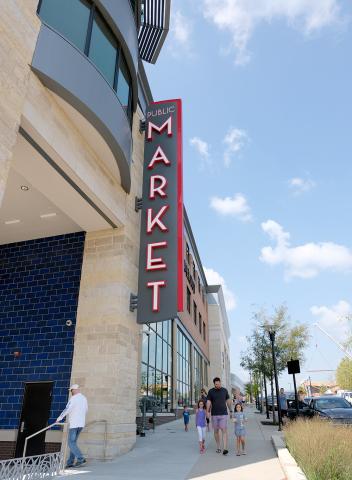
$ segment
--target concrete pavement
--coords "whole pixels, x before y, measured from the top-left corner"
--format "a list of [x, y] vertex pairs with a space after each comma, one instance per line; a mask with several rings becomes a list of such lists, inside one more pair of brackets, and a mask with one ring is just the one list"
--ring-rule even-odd
[[[262, 426], [259, 421], [264, 418], [249, 407], [245, 410], [249, 418], [247, 426], [247, 439], [248, 447], [246, 456], [237, 457], [234, 452], [233, 434], [230, 440], [230, 452], [227, 457], [215, 452], [215, 445], [212, 432], [208, 433], [207, 444], [207, 452], [203, 455], [199, 455], [196, 429], [194, 425], [194, 417], [191, 417], [191, 427], [188, 433], [184, 432], [182, 419], [158, 427], [154, 433], [148, 431], [145, 438], [138, 438], [135, 448], [127, 454], [113, 461], [107, 462], [88, 462], [84, 468], [67, 470], [60, 478], [83, 480], [113, 480], [126, 477], [130, 480], [183, 480], [226, 480], [236, 478], [236, 480], [284, 480], [285, 476], [281, 468], [270, 440], [271, 435], [276, 429], [272, 427]], [[229, 433], [233, 433], [233, 425], [229, 424]]]

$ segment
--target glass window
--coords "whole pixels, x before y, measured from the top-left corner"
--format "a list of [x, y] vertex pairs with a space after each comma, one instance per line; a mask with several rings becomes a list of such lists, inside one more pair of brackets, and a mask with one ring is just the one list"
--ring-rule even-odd
[[147, 375], [148, 369], [147, 365], [146, 365], [142, 363], [141, 374], [141, 395], [143, 396], [147, 395], [147, 388], [148, 382]]
[[190, 314], [191, 312], [191, 293], [188, 287], [187, 288], [187, 310]]
[[150, 367], [148, 369], [148, 395], [150, 396], [154, 396], [155, 388], [155, 369]]
[[163, 372], [168, 373], [168, 346], [166, 342], [163, 342], [163, 357], [162, 368]]
[[205, 342], [206, 340], [206, 327], [204, 321], [203, 323], [203, 338]]
[[156, 335], [151, 329], [149, 337], [149, 365], [155, 367], [155, 363], [156, 343]]
[[52, 27], [64, 36], [84, 53], [85, 49], [90, 11], [90, 6], [87, 0], [43, 0], [40, 7], [40, 16], [43, 21]]
[[186, 258], [188, 263], [189, 263], [189, 259], [190, 251], [188, 243], [186, 243]]
[[114, 84], [117, 51], [117, 43], [112, 33], [98, 11], [96, 11], [94, 15], [89, 52], [89, 57], [104, 76], [112, 87]]
[[123, 107], [128, 115], [130, 115], [129, 110], [129, 101], [130, 97], [131, 81], [126, 62], [122, 53], [120, 60], [119, 70], [117, 82], [117, 95]]
[[162, 326], [163, 322], [157, 322], [156, 325], [156, 331], [161, 337], [162, 335]]
[[148, 344], [149, 336], [148, 334], [144, 332], [143, 334], [142, 347], [142, 361], [148, 364]]
[[197, 306], [195, 302], [193, 302], [193, 312], [194, 324], [197, 325]]
[[156, 359], [156, 368], [160, 370], [162, 369], [162, 340], [160, 336], [157, 336], [157, 340]]
[[172, 369], [172, 349], [169, 345], [168, 350], [168, 373], [171, 378], [173, 374]]

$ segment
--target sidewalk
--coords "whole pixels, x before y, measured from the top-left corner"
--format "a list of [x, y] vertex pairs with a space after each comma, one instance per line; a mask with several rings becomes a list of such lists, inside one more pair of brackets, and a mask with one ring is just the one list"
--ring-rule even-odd
[[[247, 426], [247, 433], [248, 447], [246, 456], [237, 457], [234, 452], [232, 436], [230, 452], [226, 457], [215, 452], [215, 445], [212, 431], [207, 438], [208, 448], [204, 455], [199, 455], [196, 429], [193, 424], [195, 418], [191, 416], [191, 427], [188, 433], [184, 433], [182, 419], [158, 427], [155, 432], [148, 432], [145, 438], [138, 438], [135, 448], [127, 454], [113, 461], [107, 462], [89, 462], [84, 468], [68, 470], [60, 478], [79, 480], [114, 480], [118, 478], [127, 478], [131, 480], [187, 480], [195, 479], [200, 480], [225, 480], [236, 478], [236, 480], [284, 480], [285, 478], [271, 443], [270, 436], [277, 429], [272, 427], [263, 427], [259, 422], [265, 417], [256, 413], [249, 407], [246, 412], [249, 418]], [[234, 425], [230, 424], [230, 430], [232, 434]]]

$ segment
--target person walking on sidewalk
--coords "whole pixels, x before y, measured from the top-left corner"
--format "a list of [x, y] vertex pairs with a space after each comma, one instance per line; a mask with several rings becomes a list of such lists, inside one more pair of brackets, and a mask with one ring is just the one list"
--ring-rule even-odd
[[242, 447], [242, 455], [246, 455], [245, 448], [245, 438], [246, 434], [245, 427], [246, 416], [243, 412], [243, 406], [238, 402], [235, 407], [234, 420], [235, 427], [234, 428], [235, 432], [237, 452], [237, 456], [241, 456], [241, 445]]
[[205, 452], [205, 447], [206, 425], [206, 406], [203, 400], [199, 400], [196, 412], [196, 427], [198, 432], [199, 446], [201, 455]]
[[185, 431], [188, 432], [188, 427], [190, 419], [190, 413], [188, 407], [185, 405], [184, 407], [183, 416]]
[[[68, 438], [68, 445], [70, 450], [70, 454], [67, 463], [66, 468], [73, 467], [78, 467], [84, 465], [86, 461], [77, 444], [78, 437], [85, 426], [85, 421], [88, 408], [87, 398], [79, 391], [79, 384], [73, 384], [70, 388], [72, 396], [64, 410], [57, 419], [59, 423], [64, 417], [68, 416], [69, 429]], [[74, 463], [76, 457], [76, 463]]]
[[[208, 393], [207, 408], [207, 413], [208, 419], [211, 413], [212, 423], [214, 431], [214, 435], [217, 447], [217, 453], [223, 453], [223, 455], [228, 455], [228, 436], [227, 432], [228, 414], [228, 409], [232, 417], [232, 403], [227, 389], [221, 386], [221, 381], [219, 377], [213, 378], [214, 388], [210, 389]], [[221, 442], [223, 446], [223, 452], [221, 449]], [[221, 431], [221, 438], [220, 439], [220, 433]]]
[[[207, 391], [203, 388], [202, 387], [201, 394], [201, 400], [203, 400], [205, 408], [206, 410], [207, 400]], [[208, 433], [210, 430], [209, 425], [209, 421], [210, 422], [208, 417], [206, 417], [207, 429]]]

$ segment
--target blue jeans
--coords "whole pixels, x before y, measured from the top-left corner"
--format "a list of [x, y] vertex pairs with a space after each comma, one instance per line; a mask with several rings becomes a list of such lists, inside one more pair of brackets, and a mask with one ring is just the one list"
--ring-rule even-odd
[[84, 460], [82, 453], [77, 445], [77, 442], [80, 432], [81, 434], [82, 428], [71, 428], [69, 429], [68, 440], [68, 444], [70, 451], [70, 455], [67, 462], [68, 465], [73, 465], [74, 463], [75, 458], [77, 458], [77, 461], [80, 462]]

